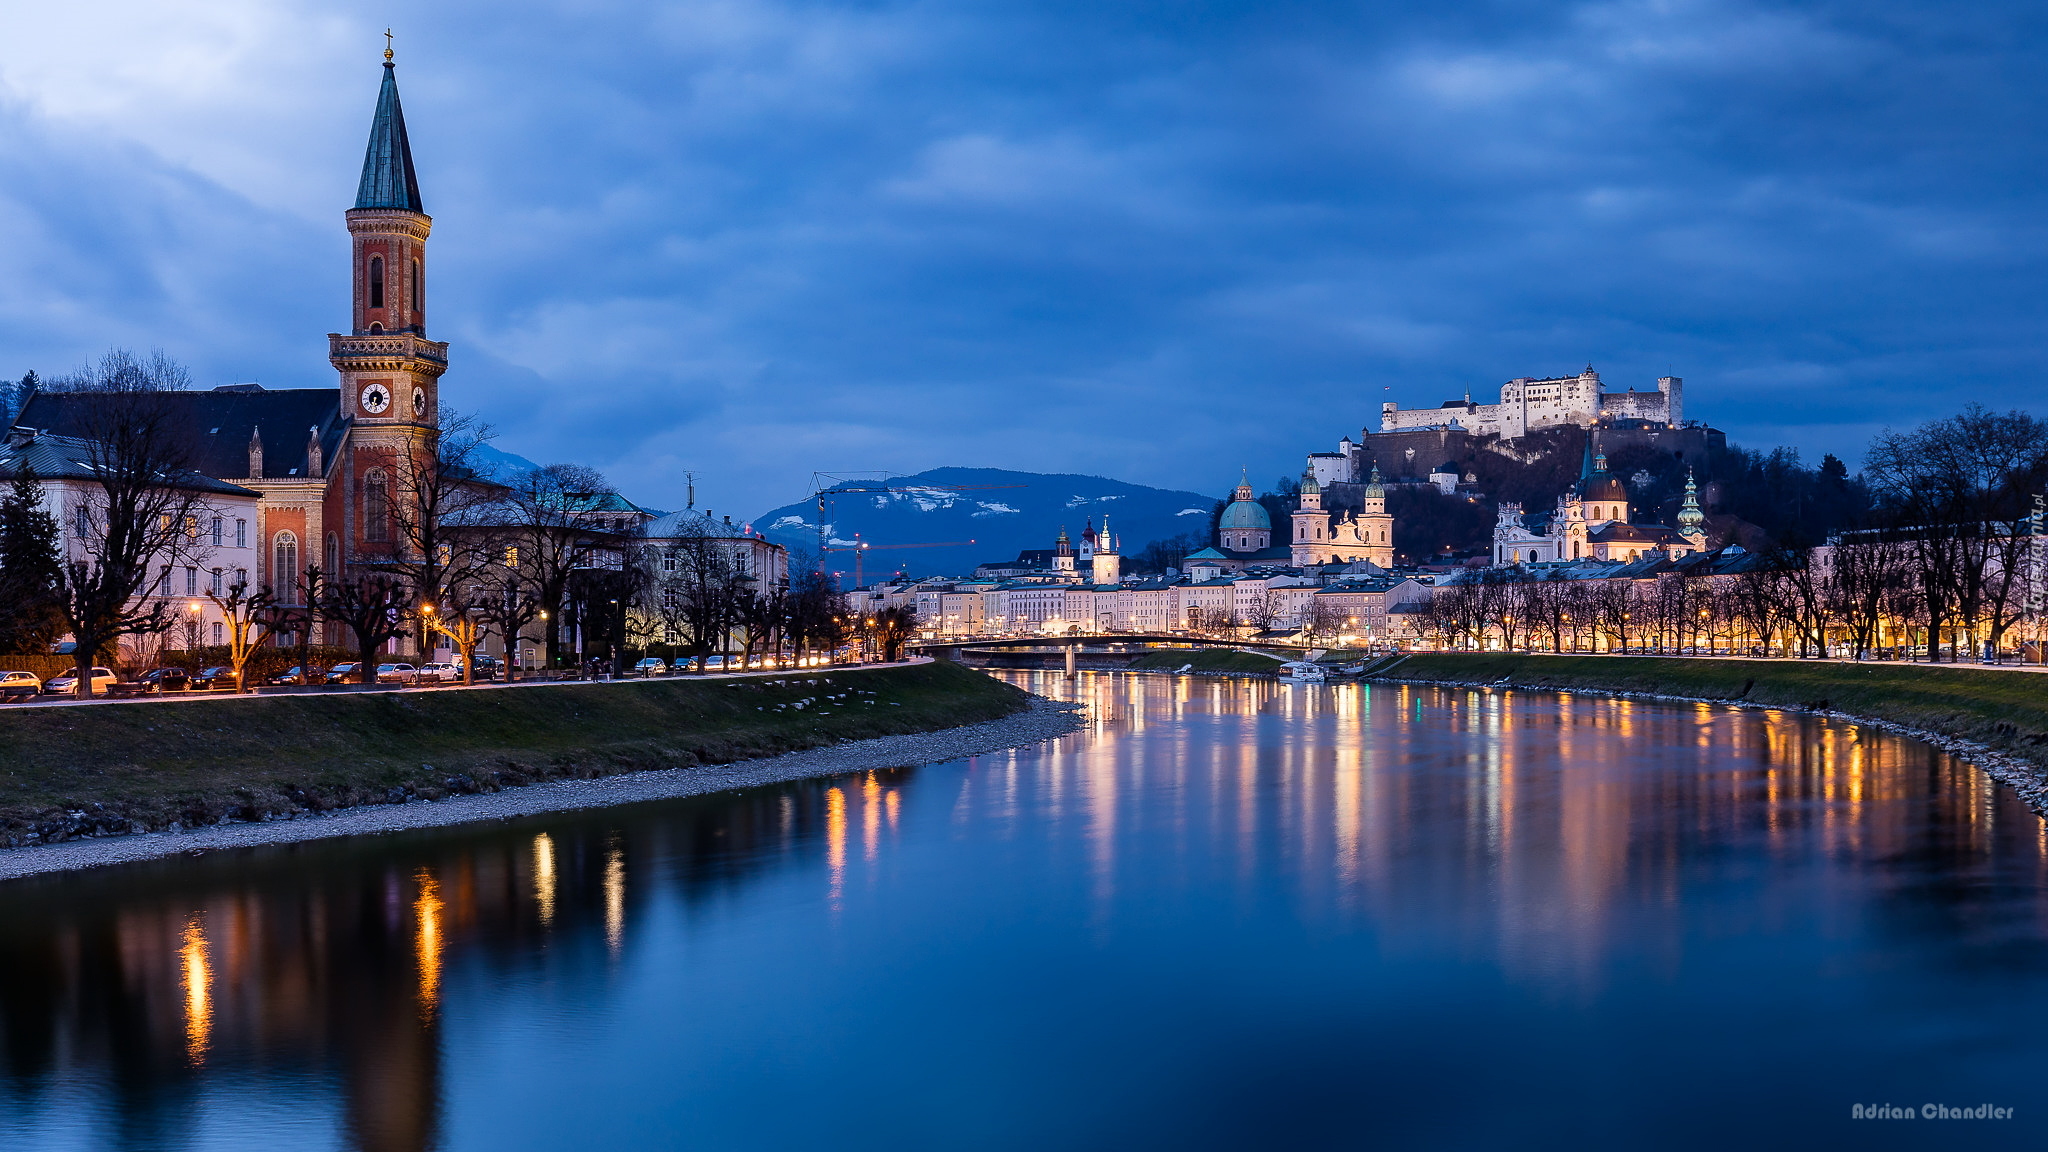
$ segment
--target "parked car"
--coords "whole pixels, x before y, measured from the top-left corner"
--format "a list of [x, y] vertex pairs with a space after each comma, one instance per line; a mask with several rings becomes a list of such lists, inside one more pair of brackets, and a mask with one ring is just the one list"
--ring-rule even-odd
[[326, 683], [335, 684], [355, 681], [360, 667], [359, 662], [342, 662], [333, 666], [326, 675]]
[[190, 678], [189, 685], [193, 690], [210, 690], [218, 688], [233, 688], [235, 680], [234, 669], [230, 666], [209, 666], [201, 669]]
[[670, 671], [666, 662], [658, 658], [647, 657], [640, 660], [634, 667], [634, 671], [643, 676], [665, 675]]
[[137, 682], [147, 686], [147, 690], [155, 692], [180, 691], [187, 689], [190, 674], [182, 667], [165, 667], [150, 670], [141, 676]]
[[387, 663], [378, 665], [376, 676], [377, 683], [391, 683], [416, 684], [420, 676], [419, 669], [408, 663]]
[[485, 654], [479, 654], [475, 660], [475, 679], [481, 681], [498, 679], [503, 675], [504, 665], [503, 661], [496, 657]]
[[38, 694], [43, 688], [42, 682], [31, 672], [21, 671], [0, 672], [0, 700], [18, 700], [30, 698]]
[[702, 658], [701, 666], [702, 670], [707, 672], [717, 670], [722, 670], [726, 659], [721, 655], [710, 655]]
[[462, 669], [458, 663], [450, 662], [432, 662], [421, 666], [418, 670], [418, 678], [423, 681], [431, 680], [444, 683], [460, 681], [462, 677]]
[[[119, 679], [111, 669], [95, 666], [91, 669], [89, 693], [94, 694], [102, 694]], [[51, 679], [44, 686], [44, 691], [53, 694], [70, 694], [75, 693], [78, 682], [76, 671], [65, 673]]]
[[[284, 672], [270, 678], [267, 683], [274, 685], [287, 686], [303, 685], [306, 681], [305, 672], [303, 666], [293, 666]], [[319, 670], [315, 668], [315, 674], [320, 675]]]

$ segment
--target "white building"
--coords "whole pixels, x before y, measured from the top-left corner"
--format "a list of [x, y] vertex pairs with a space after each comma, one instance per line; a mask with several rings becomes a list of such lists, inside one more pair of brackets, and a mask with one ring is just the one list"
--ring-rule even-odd
[[1605, 393], [1598, 373], [1590, 365], [1577, 376], [1553, 378], [1517, 378], [1502, 385], [1499, 404], [1473, 404], [1469, 392], [1463, 401], [1448, 401], [1434, 409], [1401, 409], [1392, 401], [1382, 405], [1381, 432], [1454, 427], [1470, 433], [1516, 439], [1535, 429], [1567, 425], [1590, 428], [1604, 421], [1635, 419], [1677, 427], [1683, 422], [1682, 379], [1674, 376], [1660, 377], [1653, 392]]

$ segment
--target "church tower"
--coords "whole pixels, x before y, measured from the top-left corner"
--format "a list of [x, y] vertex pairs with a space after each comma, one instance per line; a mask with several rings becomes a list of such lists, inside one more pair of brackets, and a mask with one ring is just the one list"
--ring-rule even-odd
[[1375, 464], [1364, 492], [1364, 510], [1357, 518], [1360, 537], [1365, 550], [1365, 559], [1382, 568], [1392, 568], [1394, 560], [1392, 538], [1394, 517], [1386, 512], [1386, 492], [1379, 470]]
[[1291, 562], [1296, 566], [1307, 566], [1325, 562], [1330, 557], [1330, 514], [1323, 510], [1321, 490], [1312, 470], [1305, 471], [1300, 483], [1298, 508], [1292, 515], [1293, 533]]
[[1706, 538], [1703, 527], [1706, 517], [1699, 504], [1697, 487], [1693, 472], [1689, 469], [1682, 506], [1677, 516], [1678, 535], [1683, 542], [1682, 548], [1692, 551], [1703, 551], [1706, 547]]
[[1063, 524], [1057, 539], [1054, 550], [1054, 569], [1057, 575], [1063, 578], [1072, 578], [1075, 574], [1075, 554], [1073, 545]]
[[353, 424], [344, 457], [329, 466], [341, 470], [350, 555], [367, 559], [391, 555], [394, 549], [393, 502], [404, 501], [429, 478], [435, 454], [438, 379], [446, 369], [447, 345], [426, 339], [425, 248], [432, 221], [424, 212], [395, 79], [391, 50], [387, 47], [380, 91], [355, 204], [344, 216], [352, 239], [352, 331], [329, 335], [330, 361], [340, 374], [341, 412]]
[[1110, 532], [1109, 519], [1106, 514], [1102, 528], [1098, 535], [1092, 558], [1092, 578], [1095, 585], [1114, 584], [1121, 580], [1120, 557], [1117, 540]]

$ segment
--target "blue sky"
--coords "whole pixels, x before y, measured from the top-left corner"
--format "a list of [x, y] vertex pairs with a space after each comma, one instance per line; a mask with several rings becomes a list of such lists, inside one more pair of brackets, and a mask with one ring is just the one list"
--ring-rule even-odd
[[644, 503], [677, 505], [689, 470], [705, 503], [746, 516], [801, 495], [812, 472], [967, 465], [1085, 473], [1220, 493], [1245, 465], [1267, 481], [1375, 419], [1383, 398], [1415, 406], [1593, 362], [1614, 387], [1684, 375], [1689, 410], [1746, 443], [1859, 455], [1872, 430], [1944, 414], [1970, 400], [2032, 405], [2043, 366], [2043, 13], [2039, 7], [1875, 2], [1787, 5], [1718, 0], [1568, 4], [1112, 3], [415, 3], [387, 13], [293, 0], [89, 1], [12, 13], [0, 69], [0, 373], [62, 370], [111, 345], [165, 348], [205, 382], [325, 387], [324, 334], [346, 321], [346, 209], [360, 164], [387, 22], [398, 32], [400, 78], [433, 236], [431, 334], [454, 343], [444, 397], [489, 418], [515, 453], [599, 465]]

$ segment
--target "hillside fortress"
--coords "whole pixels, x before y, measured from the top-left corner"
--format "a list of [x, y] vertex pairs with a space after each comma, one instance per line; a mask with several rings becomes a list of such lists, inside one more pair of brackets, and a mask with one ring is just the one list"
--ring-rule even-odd
[[1382, 404], [1380, 432], [1445, 429], [1516, 439], [1533, 430], [1566, 425], [1589, 428], [1618, 421], [1639, 420], [1678, 428], [1682, 423], [1682, 379], [1671, 375], [1657, 379], [1655, 392], [1637, 392], [1632, 387], [1621, 393], [1604, 393], [1599, 375], [1590, 365], [1578, 375], [1554, 378], [1515, 378], [1502, 385], [1499, 404], [1474, 404], [1470, 397], [1445, 402], [1437, 408], [1404, 410], [1392, 401]]

